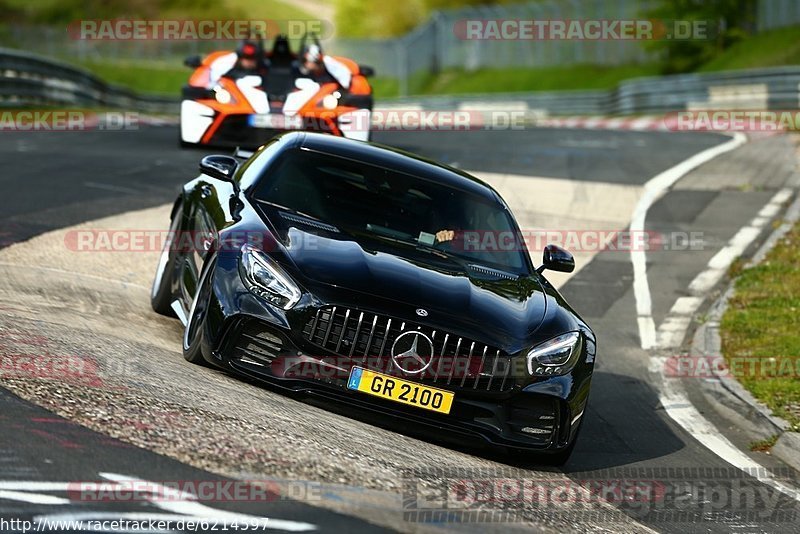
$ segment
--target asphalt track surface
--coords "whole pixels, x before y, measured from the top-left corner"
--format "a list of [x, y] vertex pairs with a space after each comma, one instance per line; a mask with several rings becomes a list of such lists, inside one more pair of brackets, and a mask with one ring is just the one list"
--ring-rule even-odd
[[[549, 520], [534, 514], [526, 519], [539, 530], [705, 532], [797, 532], [797, 502], [736, 471], [673, 422], [661, 406], [648, 366], [650, 355], [639, 346], [629, 254], [603, 251], [561, 289], [565, 296], [598, 333], [599, 354], [585, 426], [573, 457], [561, 472], [506, 460], [499, 464], [475, 451], [452, 451], [359, 422], [347, 423], [355, 444], [376, 440], [376, 455], [386, 453], [377, 440], [391, 439], [408, 467], [509, 468], [518, 476], [540, 481], [552, 476], [565, 477], [579, 486], [587, 481], [624, 480], [665, 486], [663, 499], [622, 502], [613, 500], [596, 515], [579, 511]], [[202, 151], [177, 149], [173, 128], [155, 127], [129, 132], [3, 133], [0, 156], [6, 170], [0, 177], [0, 248], [50, 231], [108, 216], [164, 204], [173, 200], [181, 184], [193, 176]], [[520, 132], [408, 132], [378, 135], [377, 140], [471, 170], [637, 185], [702, 150], [728, 140], [717, 134], [692, 134], [534, 129]], [[219, 476], [91, 431], [0, 390], [2, 430], [0, 437], [0, 517], [27, 518], [66, 511], [64, 506], [6, 498], [15, 481], [55, 481], [100, 480], [110, 473], [150, 480], [223, 480]], [[685, 177], [650, 209], [646, 227], [662, 231], [704, 229], [707, 245], [700, 251], [648, 256], [654, 316], [658, 325], [674, 301], [720, 247], [752, 218], [782, 183], [749, 189], [713, 182], [703, 187], [703, 167]], [[419, 530], [431, 525], [383, 522], [356, 505], [312, 505], [283, 497], [269, 502], [223, 502], [210, 505], [217, 510], [312, 524], [323, 531], [380, 529], [379, 524], [402, 530]], [[164, 512], [156, 503], [103, 505], [81, 502], [67, 507], [72, 512]], [[721, 486], [730, 492], [753, 493], [754, 504], [717, 503], [707, 488]], [[228, 376], [213, 377], [225, 383], [197, 396], [228, 394], [237, 387], [253, 387]], [[287, 399], [285, 407], [295, 417], [321, 417], [319, 408]], [[519, 526], [505, 523], [452, 525], [432, 524], [432, 529], [503, 529]], [[184, 370], [179, 353], [180, 328], [167, 326], [175, 331], [171, 365]], [[15, 303], [1, 302], [5, 326], [14, 323]], [[729, 440], [746, 448], [746, 438], [718, 423]], [[761, 463], [777, 469], [784, 467], [769, 457], [752, 453]], [[211, 372], [200, 368], [187, 371], [190, 376]], [[330, 458], [332, 464], [348, 463], [347, 458]], [[43, 333], [47, 334], [47, 317], [41, 317]], [[717, 423], [711, 409], [705, 415]], [[415, 453], [424, 460], [414, 465]]]

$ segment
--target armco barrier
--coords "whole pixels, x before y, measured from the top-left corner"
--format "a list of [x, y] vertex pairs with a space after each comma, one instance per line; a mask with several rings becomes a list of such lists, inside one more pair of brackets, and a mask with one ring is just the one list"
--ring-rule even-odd
[[164, 97], [138, 94], [130, 90], [109, 84], [86, 71], [40, 56], [16, 50], [0, 48], [0, 106], [23, 106], [28, 105], [86, 107], [101, 107], [135, 109], [143, 112], [164, 113], [175, 113], [178, 109], [178, 97]]
[[393, 99], [390, 106], [399, 108], [420, 106], [424, 109], [456, 109], [468, 107], [477, 102], [491, 102], [494, 109], [505, 103], [511, 110], [523, 105], [528, 109], [555, 115], [616, 115], [655, 114], [696, 109], [796, 110], [800, 108], [800, 66], [791, 66], [712, 73], [698, 73], [634, 79], [620, 83], [615, 89], [607, 90], [540, 92], [492, 94], [474, 94]]
[[[492, 109], [525, 109], [552, 115], [612, 115], [655, 114], [695, 109], [741, 109], [792, 110], [800, 108], [800, 65], [713, 73], [698, 73], [635, 79], [623, 82], [613, 89], [604, 90], [508, 93], [413, 97], [379, 101], [376, 107], [413, 108], [448, 110], [485, 107]], [[86, 106], [132, 109], [143, 112], [160, 113], [176, 113], [178, 108], [178, 97], [144, 95], [106, 83], [88, 72], [35, 54], [0, 48], [0, 105], [9, 106], [31, 105]]]

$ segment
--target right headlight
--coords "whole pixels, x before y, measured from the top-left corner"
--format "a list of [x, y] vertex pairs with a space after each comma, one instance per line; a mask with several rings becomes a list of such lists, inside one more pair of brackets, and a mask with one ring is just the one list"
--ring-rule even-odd
[[240, 275], [246, 287], [252, 292], [266, 299], [273, 304], [285, 310], [292, 308], [300, 299], [302, 294], [299, 288], [291, 278], [267, 255], [262, 251], [246, 243], [241, 249], [241, 255], [239, 265]]
[[527, 367], [530, 375], [545, 377], [562, 375], [568, 373], [577, 361], [582, 349], [581, 336], [579, 332], [570, 332], [551, 339], [532, 348], [527, 355]]

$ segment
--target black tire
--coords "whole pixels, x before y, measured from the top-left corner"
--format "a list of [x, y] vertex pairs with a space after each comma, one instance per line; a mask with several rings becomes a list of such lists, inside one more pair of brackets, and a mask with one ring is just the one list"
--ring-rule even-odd
[[556, 466], [560, 467], [567, 463], [573, 452], [579, 437], [583, 421], [582, 419], [570, 444], [563, 450], [551, 455], [547, 455], [544, 459], [544, 463], [547, 465]]
[[189, 312], [183, 338], [183, 355], [187, 362], [200, 365], [209, 366], [202, 354], [201, 346], [202, 334], [209, 302], [211, 288], [210, 277], [216, 263], [216, 254], [208, 258], [205, 262], [199, 278], [197, 288]]
[[[177, 317], [171, 307], [174, 297], [172, 290], [172, 275], [174, 274], [175, 266], [176, 252], [168, 239], [164, 244], [154, 278], [151, 293], [151, 306], [154, 311], [162, 315], [170, 317]], [[183, 214], [182, 203], [175, 209], [175, 213], [170, 225], [169, 236], [174, 236], [179, 229]]]
[[561, 451], [552, 455], [548, 455], [543, 459], [543, 463], [546, 465], [556, 466], [560, 467], [567, 463], [567, 462], [571, 456], [576, 444], [577, 440], [577, 434], [574, 440], [570, 443], [568, 447]]

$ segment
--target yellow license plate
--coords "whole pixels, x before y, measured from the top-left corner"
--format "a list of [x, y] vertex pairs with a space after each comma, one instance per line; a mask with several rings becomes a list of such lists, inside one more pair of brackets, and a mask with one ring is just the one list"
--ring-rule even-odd
[[454, 396], [452, 392], [438, 389], [357, 367], [352, 367], [347, 385], [348, 389], [359, 391], [375, 396], [433, 411], [446, 414], [450, 412]]

